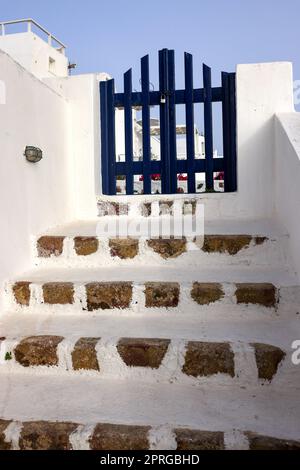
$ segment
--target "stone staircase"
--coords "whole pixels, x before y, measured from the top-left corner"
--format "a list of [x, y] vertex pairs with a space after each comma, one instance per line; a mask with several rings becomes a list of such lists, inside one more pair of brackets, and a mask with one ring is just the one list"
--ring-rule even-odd
[[[173, 213], [173, 200], [153, 199], [133, 204], [104, 200], [99, 202], [99, 219], [92, 221], [78, 221], [42, 234], [33, 240], [33, 268], [6, 283], [5, 312], [0, 318], [1, 345], [0, 356], [0, 449], [96, 449], [100, 450], [127, 449], [300, 449], [300, 409], [299, 404], [300, 368], [291, 363], [291, 343], [300, 337], [300, 291], [288, 252], [288, 236], [272, 221], [206, 221], [204, 238], [187, 237], [182, 239], [164, 238], [117, 239], [96, 235], [99, 221], [124, 218], [129, 221], [160, 220]], [[195, 214], [196, 200], [182, 200], [183, 215]]]

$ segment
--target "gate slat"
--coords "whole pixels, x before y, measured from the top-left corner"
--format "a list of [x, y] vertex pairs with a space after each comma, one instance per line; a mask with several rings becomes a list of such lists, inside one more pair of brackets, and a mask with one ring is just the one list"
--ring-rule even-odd
[[132, 170], [133, 154], [133, 135], [132, 112], [132, 100], [131, 96], [132, 92], [132, 69], [129, 69], [124, 75], [124, 114], [125, 136], [125, 150], [126, 172], [126, 194], [131, 195], [133, 194], [133, 174]]
[[151, 152], [150, 129], [150, 113], [149, 76], [149, 56], [147, 55], [141, 59], [141, 77], [142, 99], [142, 128], [143, 150], [143, 170], [144, 182], [143, 184], [144, 194], [151, 194], [151, 170], [150, 166], [151, 158]]
[[116, 163], [115, 140], [115, 118], [114, 95], [114, 79], [112, 79], [107, 81], [107, 121], [108, 143], [108, 194], [112, 195], [116, 194], [116, 182], [115, 167]]
[[[168, 93], [168, 49], [164, 49], [159, 52], [159, 88], [161, 96], [160, 109], [160, 142], [161, 156], [162, 170], [161, 177], [162, 193], [169, 194], [171, 193], [170, 182], [170, 157], [169, 134], [169, 118], [168, 105], [167, 101], [169, 100]], [[165, 103], [162, 101], [165, 100]]]
[[229, 166], [230, 182], [228, 190], [229, 192], [237, 191], [237, 167], [236, 134], [236, 73], [229, 73], [229, 99], [230, 105], [229, 109], [230, 115], [230, 164]]
[[237, 190], [237, 175], [236, 164], [237, 160], [236, 151], [236, 108], [235, 85], [235, 73], [228, 73], [222, 72], [222, 88], [223, 92], [222, 103], [223, 138], [224, 166], [224, 188], [225, 192], [232, 192]]
[[206, 190], [214, 190], [213, 169], [213, 132], [212, 109], [212, 99], [211, 76], [211, 68], [204, 64], [203, 65], [203, 75], [204, 97], [204, 125], [205, 147], [206, 173], [205, 175], [206, 185]]
[[187, 157], [188, 169], [187, 173], [188, 177], [188, 193], [195, 193], [195, 179], [194, 160], [195, 154], [194, 131], [194, 115], [193, 92], [193, 58], [191, 54], [185, 52], [184, 56], [185, 74], [185, 94], [186, 128], [186, 145]]
[[109, 159], [108, 148], [108, 134], [107, 111], [107, 81], [100, 81], [100, 100], [101, 122], [101, 163], [102, 185], [102, 190], [103, 194], [108, 194], [108, 179], [109, 181], [108, 172], [108, 163]]
[[175, 80], [175, 61], [174, 50], [168, 50], [168, 80], [169, 102], [169, 134], [170, 156], [170, 193], [177, 193], [177, 146], [176, 123]]
[[230, 185], [230, 128], [229, 97], [229, 78], [228, 73], [222, 72], [221, 76], [222, 84], [222, 116], [223, 144], [224, 166], [224, 189], [226, 192], [229, 191]]

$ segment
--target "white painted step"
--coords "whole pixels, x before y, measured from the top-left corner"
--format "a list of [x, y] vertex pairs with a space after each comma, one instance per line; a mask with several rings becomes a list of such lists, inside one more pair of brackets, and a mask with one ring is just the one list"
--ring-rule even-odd
[[84, 267], [73, 268], [67, 267], [55, 267], [55, 265], [44, 267], [37, 267], [33, 269], [17, 275], [14, 281], [30, 281], [35, 283], [56, 282], [71, 282], [79, 284], [84, 284], [89, 282], [122, 281], [131, 281], [135, 283], [154, 282], [169, 282], [190, 283], [195, 281], [202, 282], [236, 283], [251, 282], [257, 283], [264, 282], [272, 283], [276, 286], [298, 286], [298, 280], [295, 274], [284, 268], [275, 270], [272, 266], [267, 267], [253, 268], [246, 266], [236, 267], [230, 271], [226, 266], [222, 266], [210, 268], [206, 266], [196, 266], [190, 267], [184, 266], [180, 269], [176, 266], [154, 266], [146, 262], [144, 266], [126, 266]]
[[52, 313], [42, 314], [32, 311], [28, 314], [23, 312], [8, 312], [0, 317], [0, 328], [1, 336], [13, 339], [15, 338], [35, 335], [57, 335], [71, 338], [95, 336], [105, 338], [134, 337], [165, 338], [209, 341], [258, 342], [273, 344], [280, 347], [292, 353], [291, 345], [293, 341], [300, 338], [300, 315], [295, 307], [286, 304], [280, 313], [251, 307], [237, 311], [230, 309], [215, 309], [215, 311], [204, 311], [197, 315], [184, 315], [162, 314], [159, 310], [155, 313], [145, 315], [131, 314], [112, 315], [110, 311], [100, 314], [89, 315], [85, 312], [81, 315], [56, 315]]
[[101, 422], [149, 425], [156, 426], [163, 425], [184, 426], [215, 431], [230, 431], [234, 429], [257, 432], [261, 434], [294, 439], [300, 439], [300, 422], [299, 389], [283, 389], [276, 385], [269, 387], [232, 389], [232, 386], [194, 386], [162, 384], [141, 383], [126, 381], [110, 381], [95, 377], [88, 377], [83, 381], [81, 377], [51, 376], [37, 374], [11, 373], [1, 373], [0, 401], [2, 418], [22, 421], [35, 420], [68, 421], [86, 424]]

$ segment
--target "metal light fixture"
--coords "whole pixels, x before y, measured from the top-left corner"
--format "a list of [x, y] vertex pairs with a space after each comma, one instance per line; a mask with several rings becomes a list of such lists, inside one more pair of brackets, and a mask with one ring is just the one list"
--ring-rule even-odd
[[42, 158], [43, 154], [42, 155], [42, 150], [36, 147], [32, 146], [26, 146], [24, 154], [28, 162], [35, 163], [39, 162]]

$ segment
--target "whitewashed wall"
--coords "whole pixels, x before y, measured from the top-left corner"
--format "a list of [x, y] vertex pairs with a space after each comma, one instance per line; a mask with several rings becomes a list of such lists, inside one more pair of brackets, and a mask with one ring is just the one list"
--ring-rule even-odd
[[102, 191], [101, 184], [101, 160], [100, 123], [100, 110], [99, 81], [109, 78], [108, 74], [92, 74], [76, 75], [64, 78], [53, 78], [43, 79], [46, 83], [67, 99], [69, 105], [68, 126], [68, 130], [70, 137], [70, 151], [72, 162], [72, 173], [70, 176], [75, 207], [75, 214], [77, 219], [86, 219], [97, 216], [97, 212], [96, 197], [100, 195]]
[[[43, 231], [51, 226], [63, 223], [74, 218], [74, 208], [70, 180], [70, 171], [71, 167], [68, 135], [66, 128], [68, 117], [67, 101], [21, 67], [4, 52], [0, 51], [0, 81], [5, 84], [5, 104], [0, 104], [0, 141], [1, 145], [0, 164], [0, 209], [1, 219], [0, 242], [0, 283], [15, 273], [28, 268], [30, 264], [30, 240], [32, 235]], [[38, 164], [29, 164], [23, 155], [26, 144], [41, 147], [45, 156]]]
[[275, 159], [275, 201], [276, 215], [280, 221], [285, 227], [290, 236], [290, 245], [293, 262], [300, 280], [300, 113], [295, 113], [278, 114], [275, 119]]
[[[68, 58], [63, 54], [52, 47], [48, 43], [32, 32], [24, 32], [24, 33], [0, 35], [0, 49], [9, 54], [17, 62], [34, 75], [39, 78], [58, 76], [68, 76]], [[56, 62], [52, 64], [51, 71], [49, 67], [49, 57]]]

